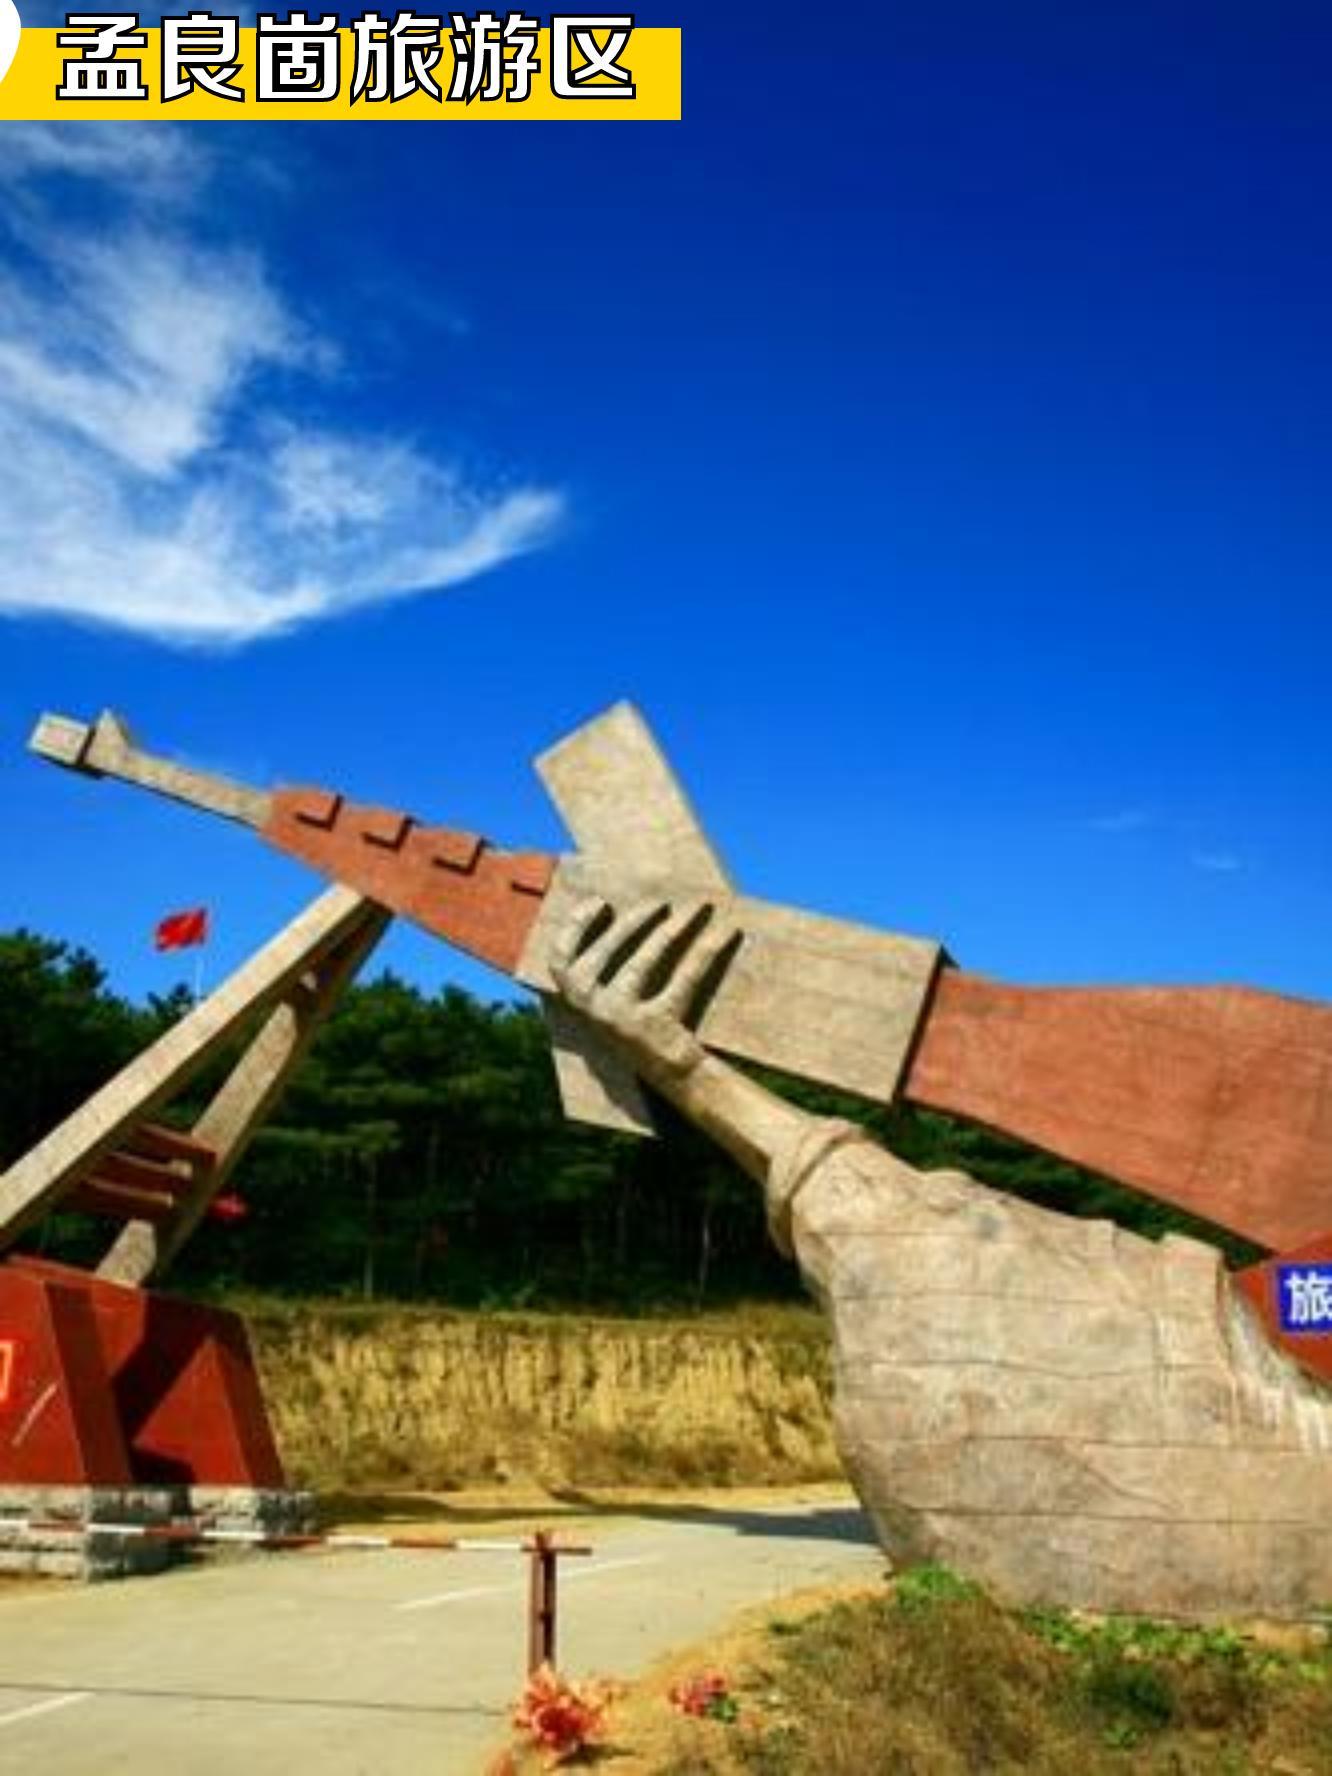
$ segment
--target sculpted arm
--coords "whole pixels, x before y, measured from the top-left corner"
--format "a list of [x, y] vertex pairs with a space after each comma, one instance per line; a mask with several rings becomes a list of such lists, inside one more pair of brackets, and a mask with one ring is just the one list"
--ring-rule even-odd
[[580, 906], [551, 959], [552, 973], [566, 998], [626, 1048], [643, 1078], [721, 1145], [766, 1189], [771, 1223], [780, 1243], [789, 1247], [785, 1210], [790, 1188], [809, 1168], [789, 1163], [810, 1141], [821, 1148], [850, 1131], [794, 1108], [705, 1049], [689, 1025], [692, 1014], [714, 969], [742, 938], [734, 926], [717, 918], [707, 903], [693, 902], [677, 908], [653, 900], [617, 914], [598, 899]]
[[1332, 1595], [1332, 1394], [1274, 1348], [1228, 1281], [1216, 1250], [1178, 1235], [1156, 1243], [1107, 1223], [1080, 1219], [1005, 1196], [954, 1172], [917, 1172], [847, 1126], [799, 1112], [703, 1049], [690, 1026], [711, 972], [737, 935], [703, 907], [642, 906], [620, 917], [599, 901], [580, 910], [551, 964], [568, 999], [625, 1047], [641, 1075], [726, 1148], [765, 1187], [770, 1227], [828, 1313], [834, 1348], [834, 1431], [848, 1471], [894, 1562], [944, 1561], [987, 1581], [1012, 1601], [1161, 1614], [1301, 1614]]

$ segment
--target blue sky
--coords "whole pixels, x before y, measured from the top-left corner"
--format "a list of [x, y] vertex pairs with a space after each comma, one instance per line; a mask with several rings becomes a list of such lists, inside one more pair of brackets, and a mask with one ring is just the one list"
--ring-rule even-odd
[[[0, 135], [0, 801], [5, 824], [0, 930], [23, 924], [88, 945], [136, 995], [182, 977], [149, 943], [162, 912], [207, 901], [217, 916], [210, 977], [236, 962], [316, 891], [314, 880], [221, 824], [28, 761], [22, 744], [37, 712], [121, 709], [150, 745], [263, 782], [324, 782], [516, 844], [557, 845], [561, 832], [528, 763], [549, 742], [623, 695], [657, 727], [738, 879], [752, 892], [943, 939], [967, 967], [1036, 982], [1231, 980], [1332, 997], [1328, 704], [1332, 25], [1314, 5], [995, 7], [978, 3], [828, 12], [770, 5], [749, 32], [702, 6], [639, 17], [685, 27], [686, 121], [678, 125], [7, 127]], [[382, 954], [415, 978], [499, 990], [498, 980], [399, 929]]]

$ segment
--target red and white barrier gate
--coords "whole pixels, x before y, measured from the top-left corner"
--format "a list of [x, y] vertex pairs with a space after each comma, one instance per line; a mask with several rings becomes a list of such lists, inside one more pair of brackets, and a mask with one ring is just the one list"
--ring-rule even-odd
[[552, 1531], [538, 1531], [528, 1540], [375, 1535], [344, 1532], [302, 1533], [200, 1527], [186, 1522], [156, 1523], [110, 1523], [93, 1520], [77, 1525], [66, 1521], [0, 1516], [0, 1528], [25, 1533], [67, 1533], [76, 1528], [85, 1536], [99, 1535], [185, 1544], [215, 1543], [238, 1544], [277, 1549], [304, 1549], [318, 1546], [362, 1550], [403, 1550], [445, 1553], [521, 1553], [529, 1560], [527, 1668], [530, 1674], [544, 1664], [555, 1665], [557, 1645], [558, 1562], [563, 1557], [589, 1557], [594, 1551], [591, 1545], [561, 1542]]

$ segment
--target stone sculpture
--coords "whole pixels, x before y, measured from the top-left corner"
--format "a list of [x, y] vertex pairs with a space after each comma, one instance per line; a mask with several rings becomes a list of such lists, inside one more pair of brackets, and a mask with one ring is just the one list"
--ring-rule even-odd
[[1209, 1246], [1174, 1235], [1157, 1244], [1105, 1223], [1078, 1220], [1012, 1200], [957, 1172], [921, 1173], [895, 1159], [851, 1124], [812, 1116], [791, 1106], [706, 1049], [692, 1031], [711, 975], [742, 934], [705, 905], [646, 903], [621, 914], [594, 897], [572, 913], [552, 952], [551, 971], [569, 1003], [619, 1047], [638, 1074], [727, 1150], [764, 1188], [770, 1227], [829, 1314], [835, 1346], [835, 1425], [847, 1468], [889, 1554], [896, 1562], [942, 1561], [980, 1578], [1009, 1601], [1167, 1614], [1301, 1616], [1332, 1599], [1332, 1392], [1274, 1348]]
[[[317, 1027], [392, 915], [407, 917], [541, 994], [567, 1113], [590, 1123], [651, 1133], [646, 1083], [677, 1103], [764, 1184], [773, 1228], [829, 1310], [837, 1350], [837, 1428], [849, 1469], [895, 1558], [951, 1560], [1013, 1598], [1162, 1612], [1302, 1614], [1332, 1593], [1332, 1007], [1242, 988], [1023, 988], [962, 971], [939, 945], [738, 895], [642, 718], [621, 704], [552, 747], [537, 766], [577, 845], [571, 854], [503, 850], [483, 838], [315, 788], [254, 789], [144, 752], [119, 718], [44, 717], [31, 740], [38, 755], [89, 777], [119, 779], [234, 821], [340, 884], [284, 935], [0, 1179], [0, 1254], [43, 1215], [72, 1203], [123, 1222], [94, 1287], [121, 1290], [126, 1324], [201, 1219]], [[1210, 1247], [1175, 1237], [1157, 1245], [1113, 1228], [1028, 1208], [956, 1174], [918, 1175], [845, 1125], [808, 1118], [761, 1089], [721, 1056], [755, 1060], [883, 1103], [910, 1102], [992, 1127], [1227, 1228], [1271, 1254], [1231, 1279]], [[245, 1014], [263, 1018], [233, 1077], [188, 1136], [171, 1146], [154, 1115]], [[24, 1381], [34, 1398], [59, 1400], [81, 1450], [104, 1447], [105, 1403], [62, 1357], [68, 1337]], [[86, 1322], [93, 1280], [44, 1276], [48, 1312]], [[26, 1287], [23, 1258], [0, 1263], [0, 1286]], [[61, 1479], [55, 1456], [41, 1455], [39, 1479]]]
[[[1239, 987], [1031, 988], [957, 968], [941, 945], [739, 895], [649, 728], [631, 705], [619, 704], [563, 739], [537, 760], [537, 770], [577, 844], [568, 855], [501, 849], [482, 837], [314, 787], [254, 788], [153, 755], [138, 746], [122, 719], [107, 712], [93, 724], [50, 714], [37, 723], [31, 749], [55, 764], [95, 778], [118, 779], [249, 827], [262, 842], [330, 877], [382, 912], [402, 915], [541, 994], [566, 1112], [578, 1120], [650, 1135], [652, 1115], [631, 1066], [553, 991], [546, 956], [573, 903], [592, 889], [623, 903], [626, 893], [701, 894], [731, 909], [747, 940], [710, 999], [698, 1033], [706, 1046], [886, 1103], [904, 1101], [983, 1124], [1210, 1221], [1273, 1254], [1237, 1277], [1276, 1342], [1317, 1373], [1332, 1377], [1332, 1312], [1290, 1327], [1282, 1314], [1283, 1277], [1332, 1287], [1332, 1006]], [[159, 1279], [179, 1242], [180, 1226], [158, 1231], [131, 1223], [103, 1272], [141, 1282]], [[25, 1167], [21, 1189], [0, 1183], [0, 1251], [16, 1227], [57, 1203], [51, 1180]]]

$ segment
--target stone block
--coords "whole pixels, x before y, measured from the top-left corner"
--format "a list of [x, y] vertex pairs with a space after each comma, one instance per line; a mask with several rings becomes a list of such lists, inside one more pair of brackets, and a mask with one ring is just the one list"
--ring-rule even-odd
[[312, 1533], [319, 1517], [314, 1493], [298, 1490], [191, 1486], [185, 1492], [188, 1514], [202, 1528], [273, 1535]]
[[43, 1576], [93, 1582], [158, 1573], [170, 1566], [174, 1549], [168, 1541], [87, 1532], [88, 1523], [140, 1526], [168, 1524], [180, 1507], [180, 1495], [171, 1488], [117, 1488], [62, 1486], [1, 1486], [0, 1491], [0, 1572]]

